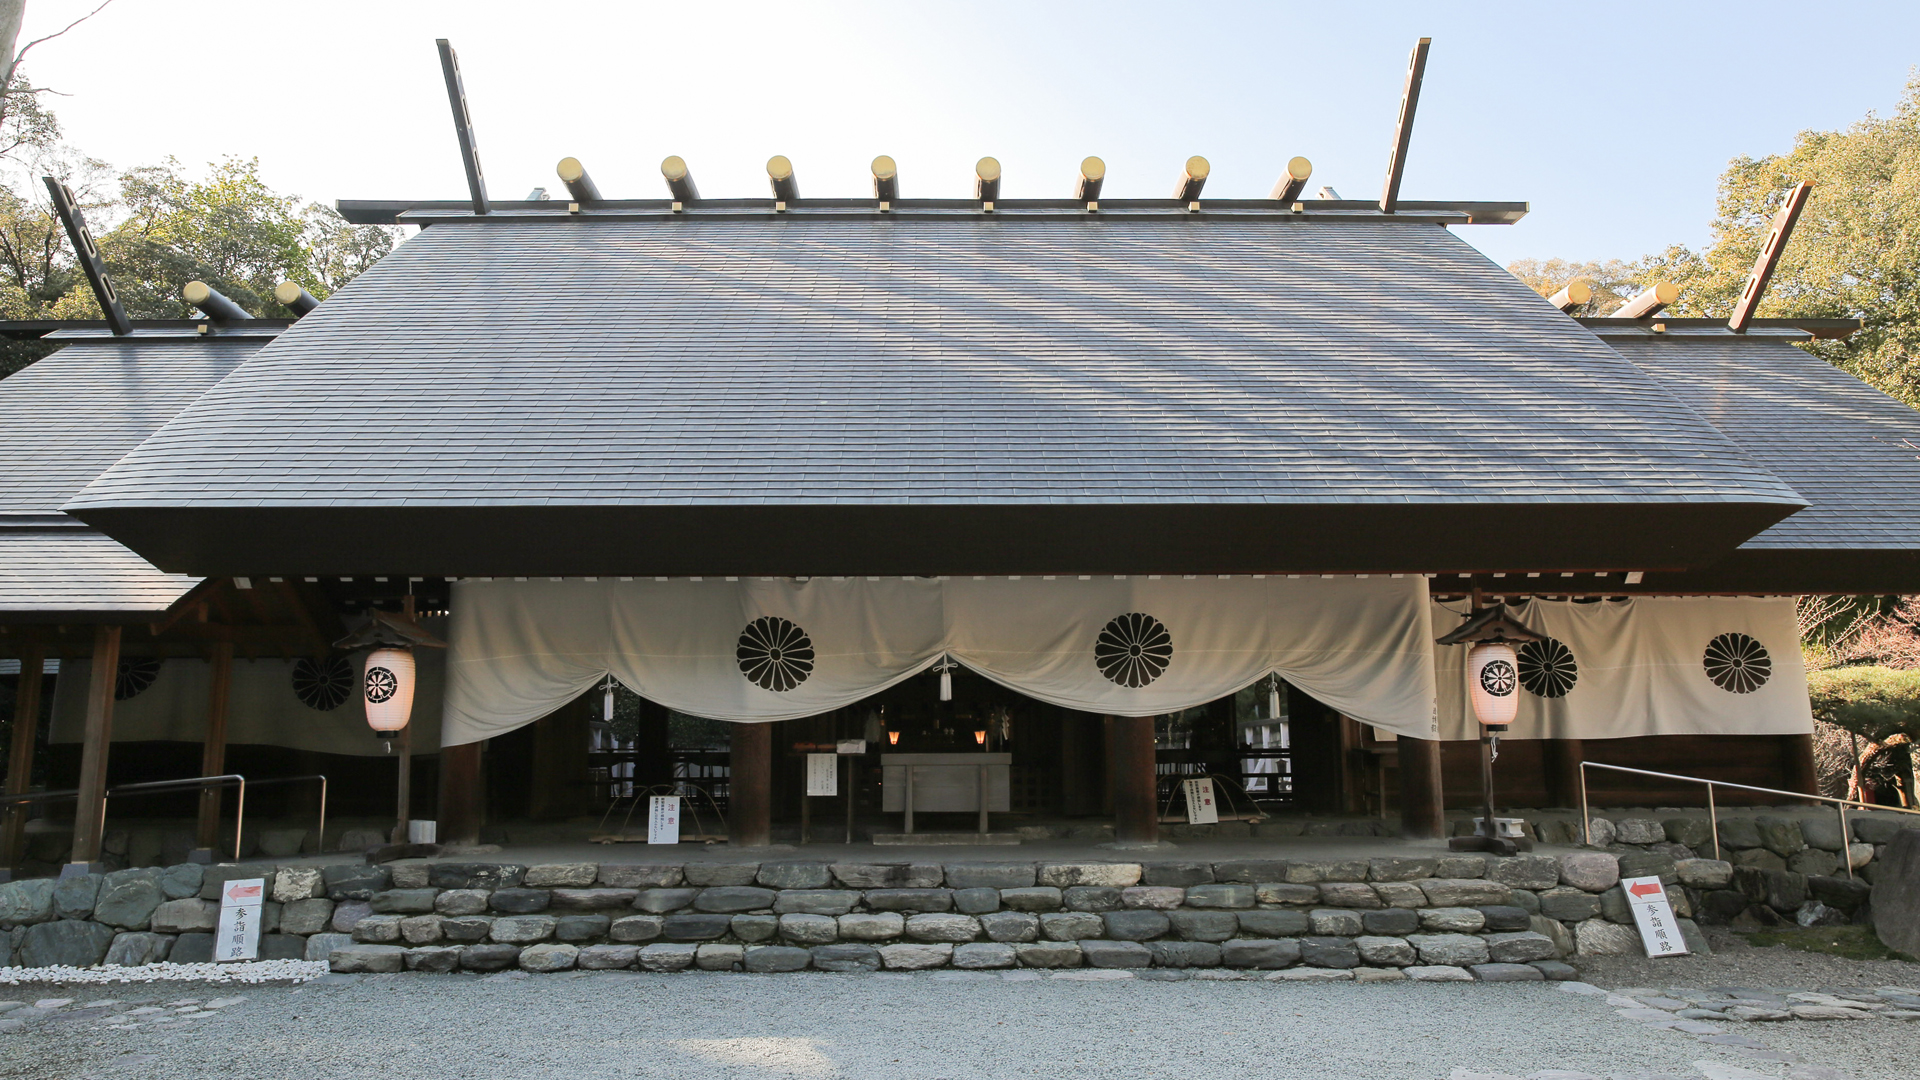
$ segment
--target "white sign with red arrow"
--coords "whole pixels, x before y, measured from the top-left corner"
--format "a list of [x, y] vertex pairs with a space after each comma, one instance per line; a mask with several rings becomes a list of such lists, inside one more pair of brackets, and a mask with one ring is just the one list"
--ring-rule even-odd
[[262, 878], [229, 880], [222, 888], [221, 906], [212, 958], [217, 962], [254, 960], [257, 955], [266, 880]]
[[1653, 957], [1688, 955], [1688, 950], [1664, 888], [1657, 876], [1623, 879], [1620, 884], [1629, 902], [1648, 956]]

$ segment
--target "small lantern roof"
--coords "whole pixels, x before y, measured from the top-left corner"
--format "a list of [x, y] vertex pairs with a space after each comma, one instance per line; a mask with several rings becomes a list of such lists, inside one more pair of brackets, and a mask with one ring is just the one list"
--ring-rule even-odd
[[1548, 640], [1545, 636], [1529, 629], [1509, 615], [1504, 604], [1498, 604], [1479, 611], [1468, 617], [1464, 623], [1453, 631], [1437, 639], [1438, 643], [1448, 645], [1477, 643], [1487, 641], [1502, 641], [1515, 644]]
[[373, 609], [368, 612], [368, 619], [359, 627], [335, 643], [334, 647], [347, 650], [385, 646], [447, 648], [447, 643], [403, 615]]

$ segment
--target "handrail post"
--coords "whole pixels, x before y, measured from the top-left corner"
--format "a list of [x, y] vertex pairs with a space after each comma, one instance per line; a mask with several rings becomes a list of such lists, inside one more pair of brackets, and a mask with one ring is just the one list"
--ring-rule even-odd
[[234, 858], [236, 862], [240, 860], [241, 855], [246, 791], [246, 780], [242, 775], [238, 784], [238, 793], [236, 803], [236, 829], [234, 847]]
[[1582, 845], [1591, 846], [1590, 814], [1588, 803], [1587, 768], [1588, 762], [1582, 760], [1579, 764], [1579, 790], [1581, 813]]
[[1851, 865], [1850, 838], [1846, 813], [1846, 803], [1842, 801], [1837, 804], [1842, 845], [1841, 850], [1842, 859], [1847, 871], [1848, 880], [1854, 880], [1855, 876]]
[[326, 821], [328, 786], [328, 778], [323, 774], [318, 776], [321, 786], [319, 812], [319, 821], [316, 833], [316, 854], [325, 854], [324, 837]]
[[1718, 837], [1717, 818], [1717, 809], [1713, 782], [1707, 781], [1705, 785], [1706, 789], [1709, 814], [1711, 835], [1715, 860], [1721, 860], [1722, 852]]

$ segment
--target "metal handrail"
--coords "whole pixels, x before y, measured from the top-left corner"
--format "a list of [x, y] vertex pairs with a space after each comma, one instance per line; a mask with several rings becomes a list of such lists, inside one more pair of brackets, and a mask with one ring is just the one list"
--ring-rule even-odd
[[1579, 774], [1583, 843], [1591, 844], [1591, 834], [1586, 773], [1587, 768], [1598, 768], [1615, 772], [1702, 784], [1707, 787], [1707, 802], [1715, 859], [1721, 856], [1717, 824], [1717, 810], [1713, 788], [1718, 787], [1782, 796], [1795, 801], [1816, 801], [1837, 804], [1842, 846], [1841, 856], [1850, 881], [1854, 879], [1850, 853], [1851, 839], [1846, 814], [1847, 806], [1920, 816], [1920, 811], [1799, 792], [1794, 792], [1647, 770], [1581, 761]]
[[[240, 860], [246, 792], [249, 783], [256, 787], [316, 780], [320, 782], [319, 818], [316, 833], [316, 851], [323, 851], [328, 791], [328, 778], [322, 774], [249, 781], [242, 774], [224, 774], [213, 776], [124, 784], [103, 792], [102, 803], [117, 795], [144, 794], [214, 785], [238, 787], [233, 858]], [[45, 802], [78, 797], [78, 788], [52, 791], [0, 795], [0, 805]]]

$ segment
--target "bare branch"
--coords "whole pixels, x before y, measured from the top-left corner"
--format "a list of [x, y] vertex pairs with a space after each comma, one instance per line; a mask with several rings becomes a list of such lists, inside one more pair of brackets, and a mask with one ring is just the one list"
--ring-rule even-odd
[[36, 39], [19, 49], [11, 61], [9, 68], [9, 84], [12, 71], [31, 48], [41, 43], [52, 40], [61, 36], [90, 19], [111, 4], [114, 0], [103, 0], [98, 6], [86, 15], [80, 17], [58, 32]]

